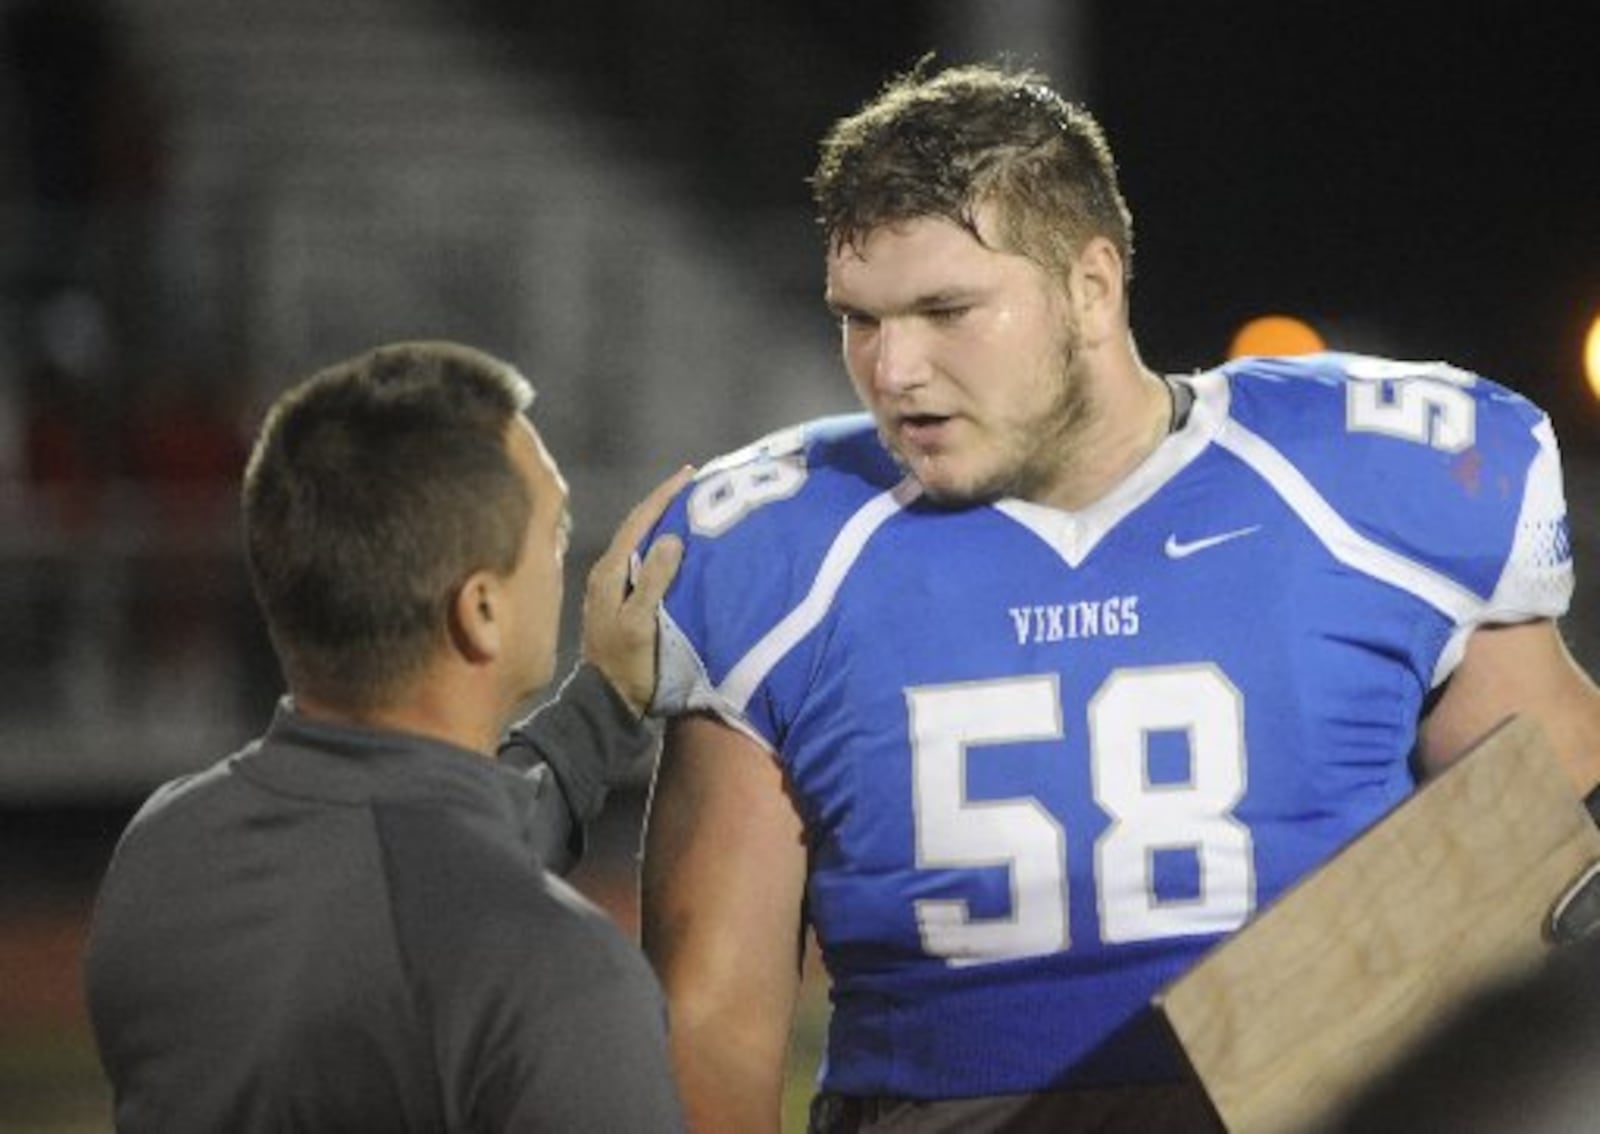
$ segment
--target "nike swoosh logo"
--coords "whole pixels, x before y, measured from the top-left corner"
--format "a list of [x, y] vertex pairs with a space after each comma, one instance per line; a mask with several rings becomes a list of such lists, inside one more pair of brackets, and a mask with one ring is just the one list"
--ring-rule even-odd
[[1165, 555], [1173, 559], [1181, 559], [1230, 541], [1250, 535], [1260, 530], [1261, 525], [1254, 525], [1249, 527], [1237, 529], [1189, 541], [1180, 541], [1175, 534], [1168, 536], [1164, 546]]

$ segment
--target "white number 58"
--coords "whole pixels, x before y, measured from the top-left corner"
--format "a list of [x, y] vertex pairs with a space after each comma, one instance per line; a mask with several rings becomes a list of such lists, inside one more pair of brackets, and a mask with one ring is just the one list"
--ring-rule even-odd
[[[1232, 930], [1245, 922], [1254, 906], [1253, 848], [1249, 830], [1231, 814], [1246, 788], [1242, 704], [1237, 689], [1214, 666], [1114, 671], [1091, 701], [1088, 712], [1090, 768], [1096, 802], [1111, 820], [1095, 846], [1094, 873], [1101, 940], [1114, 943]], [[970, 799], [967, 789], [969, 759], [981, 759], [984, 746], [1057, 739], [1064, 736], [1060, 695], [1055, 677], [1042, 675], [907, 690], [911, 734], [917, 865], [929, 869], [1007, 868], [1011, 892], [1007, 914], [977, 918], [963, 899], [925, 898], [914, 903], [924, 950], [957, 965], [1044, 954], [1069, 948], [1067, 837], [1058, 821], [1037, 798]], [[1187, 732], [1191, 765], [1186, 781], [1153, 784], [1147, 770], [1147, 737], [1158, 730]], [[1157, 894], [1154, 859], [1161, 849], [1192, 853], [1199, 864], [1199, 894], [1165, 901]]]

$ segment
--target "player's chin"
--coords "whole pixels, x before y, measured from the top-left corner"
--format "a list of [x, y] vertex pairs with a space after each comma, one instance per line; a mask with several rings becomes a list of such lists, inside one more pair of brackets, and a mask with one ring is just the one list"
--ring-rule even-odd
[[972, 454], [962, 452], [952, 446], [926, 447], [907, 443], [904, 438], [881, 429], [880, 436], [898, 464], [920, 485], [924, 499], [946, 507], [957, 508], [992, 502], [1006, 494], [995, 489], [995, 477], [985, 475], [985, 470], [971, 459]]
[[956, 470], [940, 466], [938, 462], [929, 462], [919, 468], [916, 462], [910, 464], [911, 472], [921, 486], [924, 498], [944, 508], [956, 509], [991, 503], [1003, 495], [986, 482], [976, 477], [959, 475]]

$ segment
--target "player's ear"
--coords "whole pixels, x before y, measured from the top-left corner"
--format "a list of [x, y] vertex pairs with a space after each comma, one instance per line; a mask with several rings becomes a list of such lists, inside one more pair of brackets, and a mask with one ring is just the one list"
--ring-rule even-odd
[[499, 657], [507, 614], [504, 601], [501, 580], [490, 571], [480, 570], [471, 574], [457, 591], [449, 612], [450, 636], [453, 647], [471, 662], [479, 663]]
[[1074, 281], [1073, 298], [1079, 330], [1086, 346], [1092, 347], [1103, 340], [1124, 335], [1125, 266], [1120, 252], [1110, 240], [1100, 235], [1089, 239], [1079, 254], [1073, 271]]

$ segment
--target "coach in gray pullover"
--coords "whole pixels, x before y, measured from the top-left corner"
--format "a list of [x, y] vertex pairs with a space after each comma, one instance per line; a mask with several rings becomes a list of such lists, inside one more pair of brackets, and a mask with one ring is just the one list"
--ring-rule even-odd
[[264, 735], [236, 755], [157, 790], [124, 833], [98, 898], [85, 967], [91, 1017], [121, 1132], [677, 1131], [683, 1122], [667, 1059], [662, 995], [643, 957], [606, 917], [546, 869], [570, 866], [583, 823], [599, 811], [611, 772], [630, 765], [653, 740], [639, 720], [654, 684], [654, 609], [676, 569], [676, 544], [653, 547], [628, 590], [628, 557], [682, 477], [667, 482], [632, 514], [590, 576], [584, 604], [584, 664], [494, 758], [506, 722], [553, 674], [569, 517], [564, 482], [524, 412], [533, 394], [507, 364], [455, 344], [396, 344], [323, 371], [287, 393], [269, 413], [245, 476], [244, 513], [251, 577], [289, 688]]

